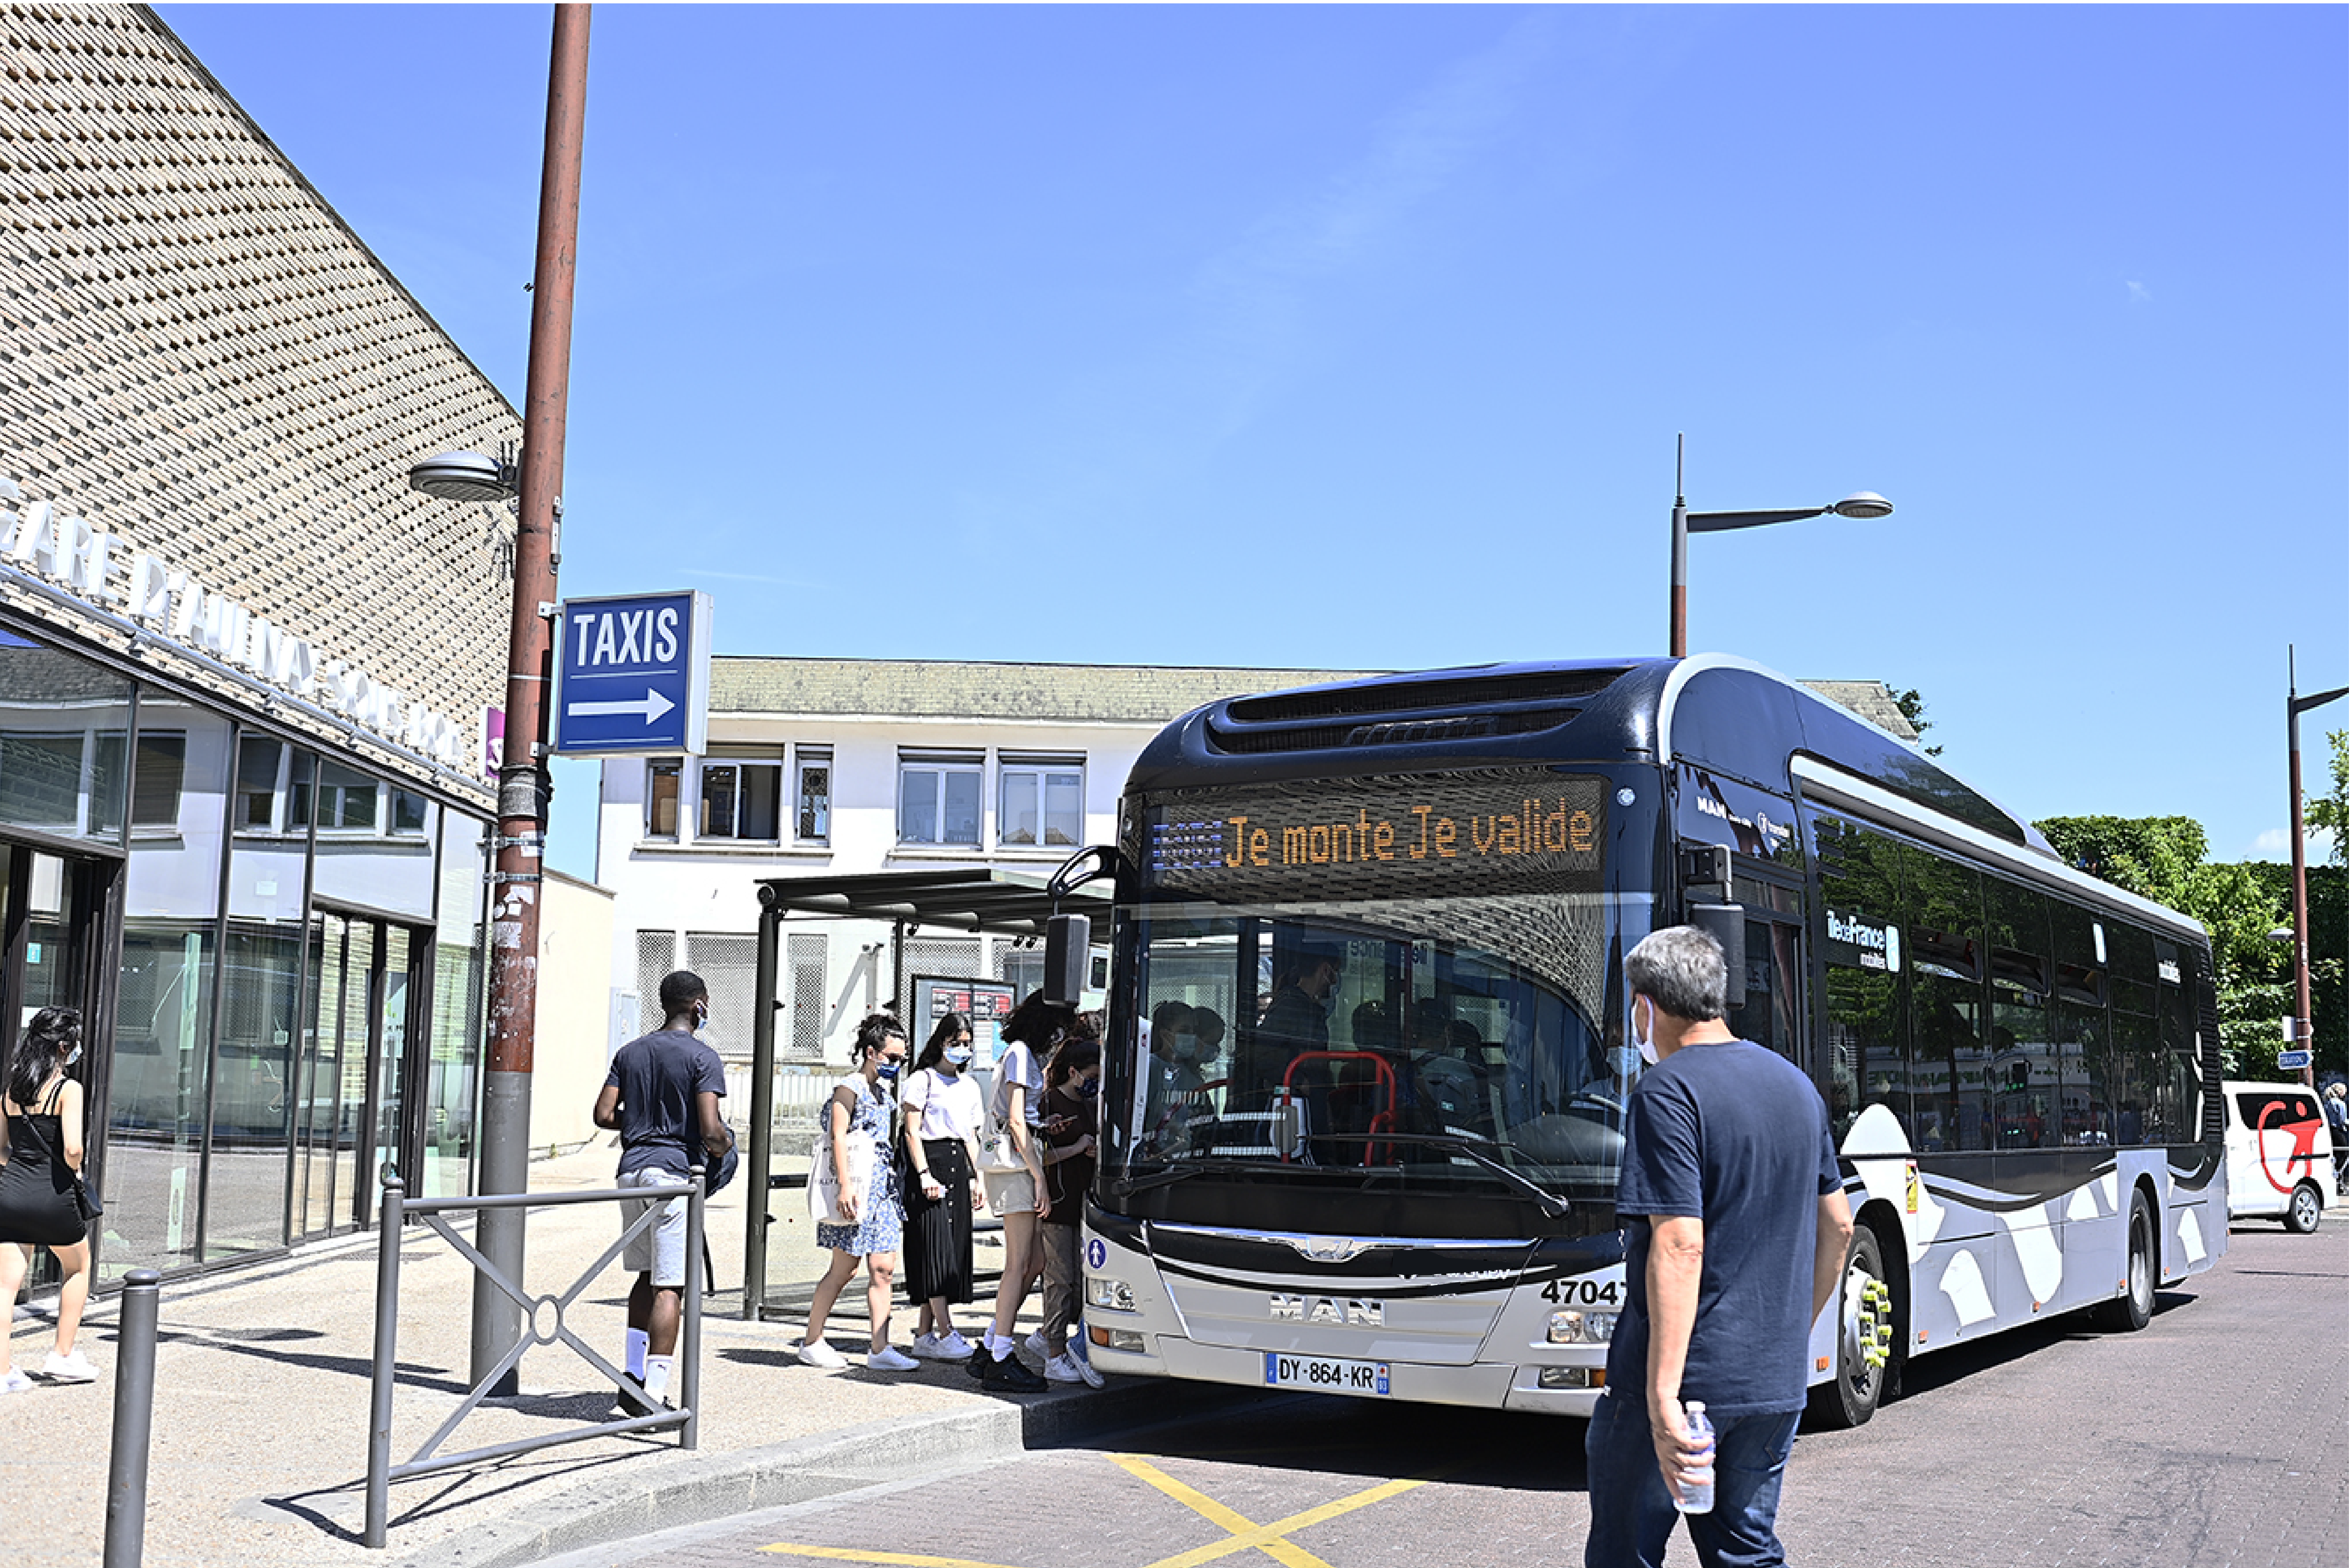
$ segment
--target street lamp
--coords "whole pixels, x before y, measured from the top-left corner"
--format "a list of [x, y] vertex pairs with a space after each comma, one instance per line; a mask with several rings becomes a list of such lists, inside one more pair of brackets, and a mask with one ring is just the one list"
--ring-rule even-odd
[[1684, 459], [1684, 434], [1680, 437], [1676, 465], [1676, 493], [1671, 514], [1671, 568], [1670, 652], [1672, 658], [1686, 658], [1686, 629], [1687, 536], [1692, 533], [1721, 532], [1794, 521], [1831, 514], [1860, 520], [1876, 520], [1891, 514], [1893, 504], [1874, 492], [1857, 492], [1841, 500], [1818, 507], [1757, 511], [1690, 513], [1686, 508], [1682, 480]]
[[2292, 937], [2294, 956], [2296, 1008], [2292, 1032], [2293, 1046], [2310, 1051], [2310, 1062], [2300, 1070], [2303, 1085], [2314, 1087], [2313, 1044], [2311, 1029], [2313, 1007], [2308, 946], [2308, 918], [2301, 758], [2298, 723], [2300, 713], [2349, 695], [2349, 685], [2301, 698], [2296, 692], [2296, 650], [2288, 644], [2288, 741], [2293, 906]]
[[[482, 1090], [478, 1190], [483, 1197], [527, 1192], [531, 1085], [534, 1055], [541, 879], [550, 786], [543, 742], [551, 677], [557, 532], [560, 523], [591, 5], [558, 3], [554, 7], [522, 448], [519, 462], [468, 452], [447, 452], [413, 466], [409, 483], [420, 493], [460, 502], [517, 500], [503, 748], [498, 770], [487, 1045]], [[521, 1310], [484, 1272], [474, 1278], [470, 1366], [476, 1385], [487, 1379], [522, 1337]], [[523, 1279], [523, 1211], [501, 1208], [481, 1212], [475, 1240], [481, 1252], [510, 1280]], [[510, 1366], [492, 1392], [512, 1394], [518, 1374]]]

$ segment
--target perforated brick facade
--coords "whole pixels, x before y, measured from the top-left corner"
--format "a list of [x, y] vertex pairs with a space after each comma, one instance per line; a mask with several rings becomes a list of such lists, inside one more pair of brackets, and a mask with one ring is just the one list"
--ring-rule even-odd
[[[40, 501], [159, 557], [458, 725], [470, 738], [485, 704], [501, 703], [511, 584], [502, 562], [513, 529], [502, 509], [441, 502], [410, 493], [404, 475], [414, 461], [453, 447], [493, 452], [521, 431], [511, 406], [160, 19], [148, 7], [0, 4], [0, 477], [18, 482], [17, 509]], [[132, 641], [120, 628], [0, 573], [0, 600], [18, 614], [247, 705], [254, 699], [185, 656], [168, 635]], [[349, 725], [280, 702], [274, 717], [443, 790], [486, 800], [470, 739], [461, 753], [465, 780]], [[82, 591], [71, 596], [121, 616], [123, 603]]]

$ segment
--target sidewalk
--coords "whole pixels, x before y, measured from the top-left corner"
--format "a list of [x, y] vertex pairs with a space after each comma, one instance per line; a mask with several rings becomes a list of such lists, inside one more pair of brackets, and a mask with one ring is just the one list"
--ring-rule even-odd
[[[388, 1551], [361, 1547], [377, 1251], [374, 1233], [308, 1248], [272, 1264], [163, 1287], [145, 1552], [149, 1564], [380, 1563], [405, 1560], [488, 1568], [651, 1528], [820, 1496], [927, 1467], [978, 1462], [1045, 1435], [1131, 1418], [1180, 1401], [1178, 1391], [1145, 1379], [1016, 1398], [985, 1394], [954, 1364], [886, 1376], [861, 1368], [867, 1331], [860, 1274], [832, 1317], [829, 1340], [852, 1359], [844, 1372], [802, 1367], [794, 1357], [808, 1295], [823, 1266], [800, 1191], [771, 1194], [771, 1295], [786, 1303], [782, 1320], [747, 1324], [740, 1317], [744, 1192], [731, 1188], [709, 1207], [710, 1241], [721, 1289], [706, 1302], [700, 1449], [683, 1455], [673, 1434], [595, 1440], [394, 1485]], [[83, 1342], [103, 1375], [95, 1386], [42, 1387], [0, 1400], [0, 1546], [12, 1564], [94, 1565], [100, 1560], [116, 1346], [112, 1298], [88, 1314]], [[471, 1271], [437, 1233], [412, 1229], [404, 1245], [393, 1461], [406, 1461], [466, 1394]], [[484, 1404], [442, 1447], [449, 1453], [604, 1418], [613, 1397], [587, 1364], [560, 1344], [524, 1355], [520, 1397]], [[533, 1213], [525, 1282], [533, 1293], [560, 1293], [616, 1234], [616, 1208], [588, 1205]], [[569, 1326], [617, 1363], [629, 1281], [616, 1262], [574, 1306]], [[608, 1187], [615, 1154], [601, 1144], [532, 1168], [533, 1192]], [[51, 1339], [47, 1303], [36, 1314], [20, 1303], [10, 1351], [17, 1366], [37, 1368]], [[891, 1337], [901, 1349], [910, 1344], [913, 1316], [900, 1305]], [[966, 1330], [978, 1322], [981, 1302], [957, 1313]]]

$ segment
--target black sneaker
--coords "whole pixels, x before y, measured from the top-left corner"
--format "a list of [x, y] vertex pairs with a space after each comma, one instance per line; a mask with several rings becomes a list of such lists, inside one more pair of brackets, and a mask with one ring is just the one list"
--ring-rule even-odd
[[1024, 1393], [1042, 1392], [1050, 1386], [1044, 1378], [1030, 1371], [1012, 1355], [999, 1360], [989, 1357], [989, 1364], [980, 1376], [983, 1388]]
[[984, 1344], [980, 1344], [972, 1355], [962, 1363], [963, 1369], [975, 1381], [984, 1381], [988, 1367], [992, 1365], [994, 1358], [992, 1353]]

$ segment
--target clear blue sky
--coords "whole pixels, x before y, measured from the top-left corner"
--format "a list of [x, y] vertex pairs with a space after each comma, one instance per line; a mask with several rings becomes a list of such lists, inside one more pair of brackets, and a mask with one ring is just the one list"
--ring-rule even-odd
[[[1673, 434], [1686, 431], [1692, 508], [1814, 505], [1864, 487], [1897, 502], [1886, 523], [1824, 520], [1693, 542], [1692, 642], [1809, 677], [1878, 678], [1923, 690], [1946, 762], [2023, 814], [2193, 815], [2220, 857], [2283, 853], [2285, 644], [2298, 642], [2303, 691], [2349, 682], [2349, 12], [2341, 7], [602, 7], [595, 19], [567, 487], [566, 593], [699, 586], [717, 595], [719, 652], [1366, 667], [1662, 652]], [[522, 395], [550, 13], [543, 6], [171, 6], [164, 16], [512, 400]], [[592, 769], [559, 774], [555, 863], [592, 868]], [[2306, 722], [2313, 765], [2348, 702]]]

